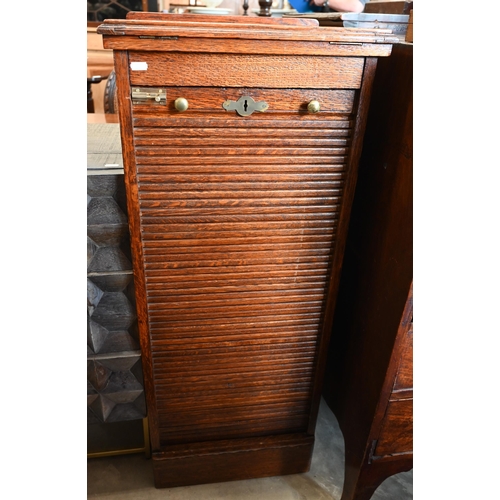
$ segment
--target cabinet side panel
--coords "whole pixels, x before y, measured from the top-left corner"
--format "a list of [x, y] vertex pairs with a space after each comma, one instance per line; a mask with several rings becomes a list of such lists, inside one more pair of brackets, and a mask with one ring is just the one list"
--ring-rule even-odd
[[368, 110], [377, 63], [377, 58], [367, 58], [364, 69], [363, 84], [359, 94], [358, 106], [356, 112], [356, 120], [354, 125], [353, 140], [348, 161], [345, 190], [340, 212], [339, 226], [337, 236], [337, 243], [332, 260], [331, 280], [329, 285], [328, 300], [325, 310], [323, 329], [321, 335], [319, 353], [317, 363], [318, 369], [315, 384], [308, 433], [314, 433], [321, 395], [323, 387], [323, 381], [334, 312], [340, 279], [346, 240], [358, 172], [358, 167], [366, 124]]
[[359, 176], [350, 224], [329, 353], [327, 375], [325, 379], [324, 396], [336, 415], [345, 437], [362, 449], [366, 446], [382, 391], [387, 399], [392, 388], [394, 377], [384, 386], [399, 326], [412, 280], [413, 263], [412, 246], [412, 172], [412, 57], [406, 48], [396, 46], [390, 58], [379, 59], [359, 170]]
[[138, 205], [138, 194], [134, 148], [133, 140], [130, 89], [128, 70], [128, 51], [114, 51], [114, 62], [116, 74], [117, 98], [120, 105], [119, 112], [123, 162], [124, 168], [124, 179], [127, 192], [127, 200], [128, 220], [131, 238], [131, 249], [133, 264], [138, 324], [142, 356], [144, 383], [148, 416], [150, 427], [150, 437], [152, 449], [155, 450], [159, 448], [158, 428], [152, 371], [152, 362], [150, 352], [150, 345], [146, 298], [144, 293], [145, 285]]

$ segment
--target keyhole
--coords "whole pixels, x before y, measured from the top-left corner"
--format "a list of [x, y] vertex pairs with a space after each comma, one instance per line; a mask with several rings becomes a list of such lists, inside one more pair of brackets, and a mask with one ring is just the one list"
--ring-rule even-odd
[[248, 107], [248, 103], [246, 99], [244, 103], [244, 109], [246, 113]]

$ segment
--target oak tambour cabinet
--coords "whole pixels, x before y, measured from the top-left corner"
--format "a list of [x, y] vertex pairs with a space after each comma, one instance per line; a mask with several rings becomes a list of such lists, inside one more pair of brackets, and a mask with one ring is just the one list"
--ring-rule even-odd
[[113, 49], [114, 55], [137, 306], [154, 473], [157, 488], [305, 472], [309, 469], [329, 334], [370, 91], [378, 56], [388, 56], [396, 39], [389, 32], [318, 27], [316, 20], [286, 21], [214, 17], [214, 21], [197, 22], [171, 14], [131, 14], [127, 20], [107, 20], [98, 27], [105, 48]]

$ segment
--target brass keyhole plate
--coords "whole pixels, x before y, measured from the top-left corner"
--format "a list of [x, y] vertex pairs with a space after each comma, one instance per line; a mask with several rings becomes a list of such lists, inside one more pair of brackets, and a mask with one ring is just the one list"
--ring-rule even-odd
[[263, 112], [267, 110], [269, 106], [266, 102], [262, 101], [256, 102], [252, 97], [248, 96], [242, 96], [237, 101], [227, 100], [222, 104], [223, 108], [227, 111], [235, 111], [241, 116], [249, 116], [255, 111]]

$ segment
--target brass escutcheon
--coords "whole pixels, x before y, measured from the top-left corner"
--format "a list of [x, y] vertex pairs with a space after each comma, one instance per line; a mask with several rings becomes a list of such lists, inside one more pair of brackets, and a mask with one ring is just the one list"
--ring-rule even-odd
[[227, 100], [222, 104], [223, 108], [227, 111], [235, 111], [241, 116], [249, 116], [255, 111], [263, 112], [267, 110], [269, 106], [266, 102], [262, 101], [256, 102], [252, 97], [248, 96], [242, 96], [237, 101]]

